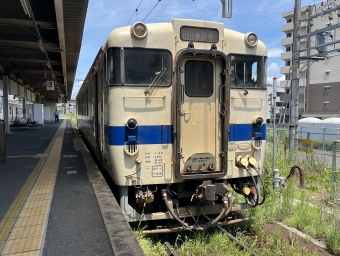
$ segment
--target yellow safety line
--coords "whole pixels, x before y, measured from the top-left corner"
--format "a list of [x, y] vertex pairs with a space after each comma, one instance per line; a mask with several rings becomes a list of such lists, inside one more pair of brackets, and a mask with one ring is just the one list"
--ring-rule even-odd
[[[5, 243], [4, 251], [0, 254], [6, 256], [13, 255], [39, 255], [42, 248], [44, 234], [47, 226], [48, 214], [49, 214], [55, 181], [58, 170], [63, 139], [67, 120], [65, 118], [48, 147], [40, 160], [7, 213], [0, 224], [0, 250]], [[14, 223], [14, 228], [12, 229]], [[34, 185], [32, 190], [33, 183]]]
[[33, 157], [36, 155], [17, 155], [15, 156], [6, 156], [6, 158], [15, 158], [28, 157]]

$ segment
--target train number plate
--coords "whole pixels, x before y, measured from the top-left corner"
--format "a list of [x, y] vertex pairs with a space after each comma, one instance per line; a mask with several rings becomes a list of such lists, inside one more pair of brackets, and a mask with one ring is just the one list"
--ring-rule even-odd
[[152, 177], [163, 177], [163, 167], [162, 165], [158, 165], [156, 166], [152, 166]]

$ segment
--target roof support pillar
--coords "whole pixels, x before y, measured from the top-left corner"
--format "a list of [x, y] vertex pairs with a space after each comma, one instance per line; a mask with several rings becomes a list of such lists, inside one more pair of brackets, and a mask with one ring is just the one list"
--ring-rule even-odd
[[9, 114], [9, 103], [8, 99], [9, 89], [9, 80], [8, 75], [3, 75], [3, 113], [5, 125], [5, 133], [8, 134], [10, 133]]

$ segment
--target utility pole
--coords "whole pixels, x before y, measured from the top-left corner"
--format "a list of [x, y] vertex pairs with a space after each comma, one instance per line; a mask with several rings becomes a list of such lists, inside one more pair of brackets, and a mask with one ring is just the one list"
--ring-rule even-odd
[[276, 160], [276, 150], [275, 152], [276, 146], [276, 106], [277, 88], [277, 79], [274, 75], [273, 80], [273, 98], [272, 107], [273, 125], [273, 150], [272, 167], [273, 171], [275, 170], [276, 164], [275, 166]]
[[292, 67], [291, 65], [292, 73], [292, 79], [291, 96], [290, 113], [289, 136], [289, 149], [291, 153], [295, 153], [297, 149], [298, 143], [298, 122], [299, 96], [299, 71], [300, 67], [299, 63], [300, 41], [300, 31], [301, 9], [301, 0], [295, 0], [294, 17], [293, 43], [292, 56]]

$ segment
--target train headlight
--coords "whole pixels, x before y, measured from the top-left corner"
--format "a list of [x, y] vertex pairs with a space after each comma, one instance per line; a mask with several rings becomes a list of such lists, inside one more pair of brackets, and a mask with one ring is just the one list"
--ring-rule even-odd
[[146, 37], [148, 33], [148, 32], [147, 28], [145, 24], [141, 22], [135, 22], [131, 27], [131, 34], [134, 38], [138, 39], [142, 39]]
[[126, 123], [126, 126], [130, 129], [135, 129], [137, 126], [137, 120], [133, 118], [129, 118]]
[[264, 121], [265, 120], [261, 117], [258, 116], [253, 119], [253, 124], [257, 126], [257, 127], [261, 127], [263, 125]]
[[258, 38], [256, 34], [252, 32], [248, 33], [244, 36], [245, 45], [246, 43], [247, 47], [252, 48], [256, 46], [258, 42]]

